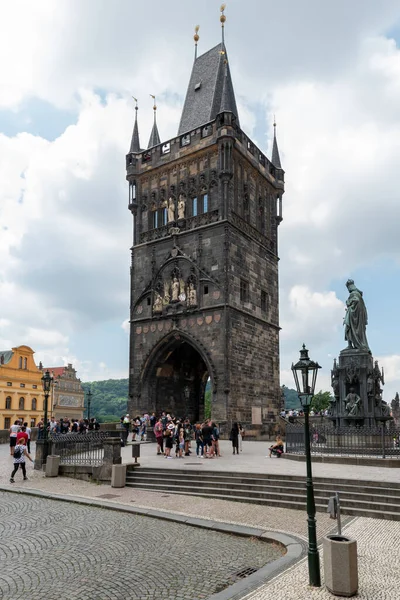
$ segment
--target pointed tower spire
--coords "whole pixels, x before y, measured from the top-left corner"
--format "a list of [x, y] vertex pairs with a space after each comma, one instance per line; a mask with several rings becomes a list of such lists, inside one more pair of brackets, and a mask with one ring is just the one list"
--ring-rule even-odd
[[221, 103], [219, 112], [233, 112], [236, 116], [237, 112], [233, 92], [231, 88], [231, 82], [228, 71], [228, 62], [225, 51], [222, 50], [221, 53], [224, 58], [224, 73], [222, 93], [221, 99]]
[[196, 24], [194, 37], [195, 45], [195, 51], [194, 60], [198, 59], [197, 58], [197, 47], [199, 39], [198, 31], [199, 31], [200, 26]]
[[157, 126], [156, 115], [157, 107], [156, 102], [156, 98], [154, 95], [150, 94], [154, 101], [153, 109], [154, 113], [154, 121], [153, 126], [148, 145], [148, 148], [150, 148], [159, 144], [160, 144], [160, 138]]
[[280, 158], [277, 141], [276, 136], [276, 126], [275, 115], [274, 117], [274, 124], [273, 122], [274, 130], [274, 134], [273, 145], [271, 163], [278, 169], [282, 169]]
[[139, 153], [140, 151], [140, 146], [139, 135], [137, 118], [138, 108], [138, 103], [137, 99], [132, 96], [132, 97], [135, 102], [135, 119], [133, 131], [130, 148], [129, 153]]

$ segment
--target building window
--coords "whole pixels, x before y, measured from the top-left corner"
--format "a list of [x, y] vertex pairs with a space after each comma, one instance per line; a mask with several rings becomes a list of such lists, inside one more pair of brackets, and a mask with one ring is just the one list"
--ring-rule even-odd
[[9, 395], [7, 398], [6, 396], [5, 404], [5, 408], [6, 410], [10, 410], [11, 408], [11, 398]]
[[208, 212], [208, 194], [204, 194], [202, 197], [202, 212], [204, 213]]
[[27, 367], [27, 358], [24, 358], [24, 368], [26, 371]]
[[22, 369], [22, 357], [19, 357], [19, 368]]
[[170, 143], [168, 142], [164, 144], [163, 144], [161, 148], [161, 154], [164, 155], [169, 153], [171, 148], [170, 147]]
[[198, 202], [197, 197], [193, 197], [195, 198], [192, 198], [192, 216], [197, 216], [198, 214]]
[[264, 312], [266, 312], [268, 307], [267, 297], [267, 293], [263, 290], [261, 290], [261, 310]]
[[23, 388], [25, 388], [25, 384], [24, 383], [20, 383], [20, 387]]
[[249, 302], [249, 283], [241, 278], [240, 283], [240, 300], [243, 304]]
[[35, 384], [33, 384], [32, 387], [33, 389], [37, 389], [37, 385]]
[[153, 229], [156, 229], [163, 226], [167, 224], [167, 210], [166, 208], [163, 208], [153, 211]]
[[205, 285], [204, 288], [204, 295], [208, 295], [209, 292], [208, 285]]
[[190, 139], [190, 134], [185, 134], [187, 135], [182, 136], [181, 141], [181, 146], [183, 147], [189, 145], [191, 140]]
[[24, 410], [25, 400], [22, 396], [19, 400], [19, 410]]
[[9, 429], [11, 425], [11, 419], [10, 417], [6, 417], [4, 420], [4, 429]]
[[12, 382], [7, 382], [7, 386], [10, 387], [12, 386]]
[[34, 398], [32, 400], [32, 411], [37, 410], [37, 400], [38, 399]]
[[36, 425], [36, 420], [35, 418], [31, 418], [30, 425], [30, 427], [35, 427]]

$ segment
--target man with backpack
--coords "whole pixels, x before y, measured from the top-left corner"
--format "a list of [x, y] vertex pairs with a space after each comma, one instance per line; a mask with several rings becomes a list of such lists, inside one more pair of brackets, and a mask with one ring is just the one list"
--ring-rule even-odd
[[20, 438], [17, 444], [14, 448], [14, 453], [13, 457], [14, 461], [14, 468], [11, 474], [10, 479], [10, 483], [15, 483], [14, 477], [17, 470], [21, 467], [23, 475], [23, 479], [27, 480], [26, 472], [25, 457], [28, 457], [29, 461], [33, 462], [31, 457], [26, 448], [26, 443], [24, 438]]

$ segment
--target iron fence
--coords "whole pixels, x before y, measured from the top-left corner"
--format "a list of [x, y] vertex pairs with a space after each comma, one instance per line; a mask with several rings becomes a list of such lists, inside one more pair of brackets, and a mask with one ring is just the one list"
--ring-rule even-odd
[[[372, 428], [360, 427], [342, 428], [315, 424], [310, 426], [310, 436], [311, 454], [316, 455], [349, 456], [392, 458], [400, 458], [400, 429], [392, 428], [385, 426]], [[286, 424], [286, 452], [293, 454], [305, 454], [305, 436], [304, 427], [299, 424]]]
[[103, 464], [104, 450], [104, 440], [109, 436], [108, 432], [96, 431], [98, 432], [88, 432], [84, 434], [75, 433], [59, 434], [53, 434], [51, 437], [51, 454], [60, 456], [60, 465], [89, 466], [100, 466]]

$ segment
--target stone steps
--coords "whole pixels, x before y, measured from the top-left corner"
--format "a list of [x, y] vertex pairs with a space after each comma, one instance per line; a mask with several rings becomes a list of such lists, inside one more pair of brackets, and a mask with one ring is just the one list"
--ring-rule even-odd
[[[127, 473], [126, 486], [138, 489], [171, 494], [193, 495], [203, 497], [224, 499], [304, 510], [306, 506], [306, 493], [305, 478], [281, 475], [277, 477], [261, 474], [198, 472], [180, 469], [151, 469], [139, 468]], [[342, 514], [400, 520], [400, 484], [377, 482], [338, 480], [314, 478], [314, 492], [317, 511], [326, 512], [329, 497], [336, 491], [340, 492]]]

